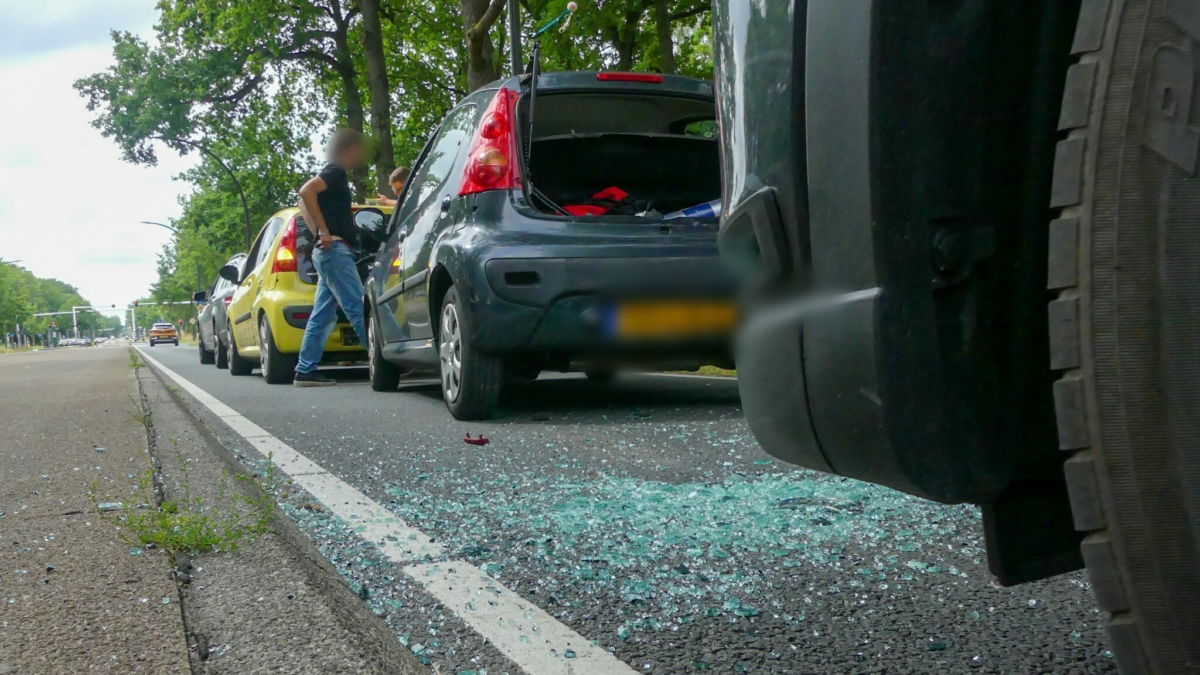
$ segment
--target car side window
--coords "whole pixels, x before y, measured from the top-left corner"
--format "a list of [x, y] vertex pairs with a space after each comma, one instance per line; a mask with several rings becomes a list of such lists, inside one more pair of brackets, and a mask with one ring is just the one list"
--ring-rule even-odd
[[251, 269], [256, 268], [265, 260], [270, 251], [271, 247], [285, 220], [279, 217], [270, 219], [264, 228], [262, 236], [257, 244], [257, 255], [254, 256], [255, 261]]
[[248, 254], [243, 260], [241, 266], [241, 276], [243, 280], [254, 268], [260, 251], [260, 249], [263, 245], [269, 222], [260, 232]]
[[472, 128], [476, 110], [475, 105], [467, 105], [457, 109], [443, 122], [431, 147], [425, 158], [410, 179], [399, 218], [402, 220], [425, 206], [429, 199], [438, 192], [451, 176], [457, 158]]

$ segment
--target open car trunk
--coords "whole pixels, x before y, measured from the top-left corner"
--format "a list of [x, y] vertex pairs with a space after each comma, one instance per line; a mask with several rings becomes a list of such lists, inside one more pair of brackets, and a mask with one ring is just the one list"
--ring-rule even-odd
[[[542, 213], [564, 215], [560, 208], [573, 215], [599, 218], [636, 215], [653, 220], [721, 198], [719, 149], [715, 137], [714, 101], [666, 95], [539, 92], [534, 106], [532, 134], [526, 166], [526, 179], [536, 190], [528, 201]], [[528, 96], [521, 106], [528, 134]]]

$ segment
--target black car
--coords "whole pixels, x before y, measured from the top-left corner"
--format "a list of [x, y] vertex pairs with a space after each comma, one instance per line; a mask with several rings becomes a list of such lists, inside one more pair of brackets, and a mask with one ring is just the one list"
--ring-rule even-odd
[[637, 73], [560, 72], [500, 81], [472, 93], [449, 113], [420, 155], [389, 224], [378, 233], [383, 241], [366, 284], [372, 386], [378, 390], [394, 389], [403, 368], [436, 368], [441, 372], [443, 395], [452, 414], [461, 420], [493, 415], [504, 380], [535, 378], [541, 370], [581, 370], [602, 381], [622, 366], [691, 368], [731, 364], [732, 282], [716, 252], [717, 217], [710, 202], [720, 199], [720, 167], [712, 83], [691, 78]]
[[1200, 286], [1200, 181], [1197, 177], [1196, 49], [1200, 41], [1200, 15], [1194, 3], [1028, 0], [973, 0], [937, 3], [715, 0], [713, 19], [721, 139], [725, 165], [721, 252], [748, 277], [750, 314], [739, 337], [738, 376], [747, 422], [768, 453], [803, 466], [881, 484], [940, 501], [981, 503], [990, 569], [1007, 585], [1087, 566], [1115, 659], [1125, 674], [1195, 673], [1200, 658], [1200, 334], [1196, 299]]
[[[217, 368], [224, 369], [228, 368], [229, 323], [227, 311], [237, 285], [218, 275], [210, 290], [196, 293], [193, 297], [193, 301], [205, 303], [197, 318], [199, 359], [202, 364], [215, 364]], [[238, 253], [229, 259], [224, 265], [233, 265], [240, 268], [246, 258], [246, 253]]]

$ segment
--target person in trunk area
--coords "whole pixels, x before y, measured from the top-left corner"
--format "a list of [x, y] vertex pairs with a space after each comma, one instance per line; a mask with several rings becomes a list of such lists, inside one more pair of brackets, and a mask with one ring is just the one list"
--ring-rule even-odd
[[380, 206], [396, 206], [402, 192], [405, 183], [410, 173], [410, 168], [401, 166], [395, 169], [389, 177], [389, 182], [392, 188], [395, 198], [389, 197], [383, 194], [377, 194]]
[[336, 384], [334, 380], [320, 375], [317, 369], [323, 355], [324, 345], [336, 327], [338, 304], [356, 332], [362, 345], [369, 345], [363, 317], [363, 286], [355, 263], [354, 250], [357, 243], [357, 233], [351, 209], [352, 201], [348, 172], [361, 166], [365, 158], [363, 134], [350, 129], [340, 129], [333, 134], [327, 146], [327, 165], [301, 187], [299, 208], [308, 228], [317, 239], [311, 256], [318, 276], [313, 307], [305, 329], [293, 384], [299, 387], [326, 386]]

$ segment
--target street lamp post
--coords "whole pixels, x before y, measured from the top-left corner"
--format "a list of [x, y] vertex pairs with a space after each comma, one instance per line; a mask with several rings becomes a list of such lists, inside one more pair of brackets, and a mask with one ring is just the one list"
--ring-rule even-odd
[[[139, 221], [143, 224], [147, 224], [156, 225], [167, 229], [176, 234], [180, 233], [179, 229], [170, 225], [158, 222], [150, 221]], [[204, 286], [198, 261], [195, 261], [195, 267], [197, 286], [197, 290], [203, 290]]]
[[187, 139], [177, 138], [169, 140], [161, 136], [153, 136], [154, 139], [167, 143], [178, 143], [198, 150], [212, 159], [227, 173], [237, 189], [242, 203], [245, 223], [246, 249], [248, 252], [252, 245], [253, 235], [249, 209], [244, 190], [236, 176], [225, 162], [205, 145]]

